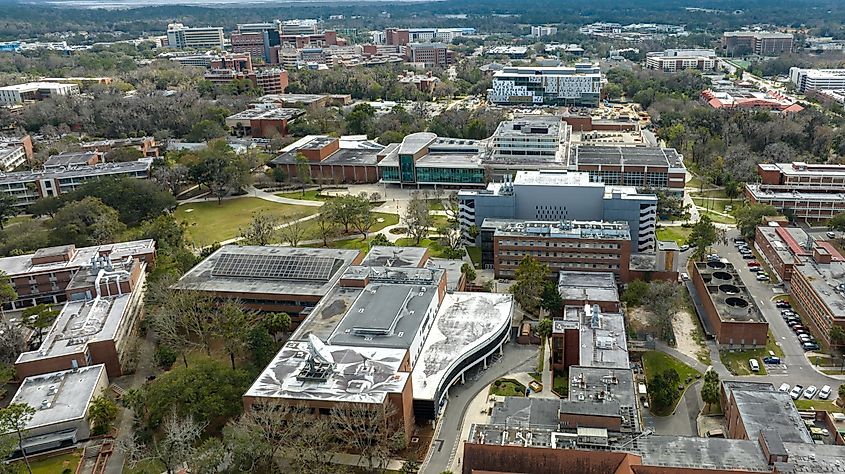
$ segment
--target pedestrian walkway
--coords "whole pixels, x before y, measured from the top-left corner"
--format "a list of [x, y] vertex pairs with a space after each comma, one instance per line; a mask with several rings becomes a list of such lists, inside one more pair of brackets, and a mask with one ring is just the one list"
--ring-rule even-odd
[[297, 205], [313, 207], [321, 207], [324, 203], [323, 201], [319, 201], [300, 199], [287, 198], [275, 195], [251, 186], [247, 190], [248, 194], [251, 196], [268, 201], [283, 204]]
[[658, 351], [668, 354], [702, 373], [706, 372], [710, 368], [696, 359], [669, 346], [664, 342], [660, 341], [656, 341], [655, 346]]

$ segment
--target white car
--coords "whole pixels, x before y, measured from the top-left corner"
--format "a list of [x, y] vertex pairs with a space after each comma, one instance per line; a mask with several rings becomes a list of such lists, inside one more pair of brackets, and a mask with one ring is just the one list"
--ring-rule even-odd
[[756, 279], [759, 281], [769, 281], [769, 276], [764, 273], [759, 273], [756, 275]]
[[808, 399], [812, 399], [815, 396], [817, 391], [817, 387], [813, 385], [811, 385], [805, 389], [803, 393], [803, 396]]
[[794, 400], [797, 400], [800, 396], [802, 392], [803, 388], [801, 385], [795, 385], [789, 393], [790, 397]]
[[778, 390], [780, 392], [784, 392], [786, 393], [790, 391], [790, 385], [786, 383], [782, 383], [784, 384], [781, 384]]
[[819, 392], [819, 398], [824, 400], [828, 399], [831, 393], [831, 387], [828, 385], [824, 385]]
[[759, 368], [759, 364], [756, 359], [749, 359], [749, 366], [752, 372], [759, 372], [760, 366]]

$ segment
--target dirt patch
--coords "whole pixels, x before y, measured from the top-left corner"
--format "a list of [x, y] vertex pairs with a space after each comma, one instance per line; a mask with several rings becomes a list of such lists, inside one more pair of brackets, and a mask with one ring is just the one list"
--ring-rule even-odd
[[693, 320], [693, 316], [687, 310], [682, 310], [677, 313], [673, 319], [672, 324], [676, 340], [676, 349], [694, 359], [700, 360], [699, 356], [706, 348], [699, 342], [700, 336], [697, 322]]
[[653, 327], [650, 321], [651, 313], [640, 307], [639, 307], [629, 309], [626, 313], [628, 317], [628, 328], [630, 332], [642, 338], [647, 335], [656, 336], [656, 332]]

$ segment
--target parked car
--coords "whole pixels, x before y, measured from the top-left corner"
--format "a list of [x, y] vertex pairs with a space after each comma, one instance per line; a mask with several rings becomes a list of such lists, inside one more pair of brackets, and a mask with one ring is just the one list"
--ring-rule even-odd
[[756, 359], [749, 359], [749, 366], [752, 372], [759, 372], [760, 368], [759, 364]]
[[760, 266], [759, 262], [755, 261], [749, 261], [748, 263], [747, 261], [747, 266], [750, 267], [758, 267]]
[[807, 334], [799, 334], [798, 337], [799, 341], [803, 343], [806, 342], [812, 342], [813, 340], [811, 336]]
[[747, 259], [752, 259], [754, 258], [753, 254], [747, 253], [749, 254], [742, 254], [742, 259], [749, 260]]
[[764, 270], [760, 267], [750, 267], [749, 270], [750, 271], [753, 273], [757, 273], [762, 271]]
[[684, 272], [682, 272], [681, 275], [682, 280], [685, 281], [689, 281], [690, 277], [689, 277], [688, 273]]
[[690, 246], [686, 244], [679, 246], [679, 248], [680, 252], [684, 252], [690, 249]]
[[790, 385], [786, 383], [782, 383], [779, 388], [778, 391], [788, 393], [790, 390]]
[[759, 281], [768, 281], [770, 280], [769, 276], [764, 273], [759, 273], [756, 275], [756, 279]]
[[745, 243], [745, 240], [743, 238], [739, 237], [733, 239], [735, 244], [738, 243]]
[[803, 386], [799, 385], [795, 385], [789, 393], [790, 397], [794, 400], [797, 400], [800, 396], [803, 390]]
[[763, 362], [767, 364], [769, 364], [776, 365], [781, 363], [781, 361], [779, 357], [775, 356], [767, 356], [763, 357]]
[[829, 385], [825, 385], [820, 389], [819, 394], [818, 393], [819, 398], [824, 400], [828, 399], [831, 393], [831, 388]]
[[795, 312], [790, 309], [785, 309], [781, 310], [781, 315], [786, 316], [794, 316], [795, 314]]
[[800, 324], [800, 322], [797, 324], [788, 324], [792, 329], [795, 332], [800, 331], [805, 329], [803, 325]]
[[802, 343], [802, 347], [804, 351], [818, 351], [820, 347], [817, 343], [807, 342], [806, 343]]
[[835, 232], [831, 231], [829, 231], [826, 233], [827, 237], [832, 239], [836, 237], [836, 236]]
[[782, 301], [777, 301], [775, 304], [777, 308], [786, 309], [787, 309], [791, 308], [791, 304], [789, 302], [780, 300]]
[[817, 387], [813, 385], [809, 385], [805, 390], [804, 389], [803, 396], [808, 399], [812, 399], [815, 396], [817, 391]]

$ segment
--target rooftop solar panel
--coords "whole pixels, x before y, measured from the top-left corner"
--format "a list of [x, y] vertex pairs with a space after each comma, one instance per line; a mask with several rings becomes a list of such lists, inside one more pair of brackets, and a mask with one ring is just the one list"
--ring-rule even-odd
[[337, 259], [324, 257], [277, 255], [259, 255], [224, 253], [217, 259], [212, 270], [212, 276], [285, 280], [328, 281], [337, 269]]

